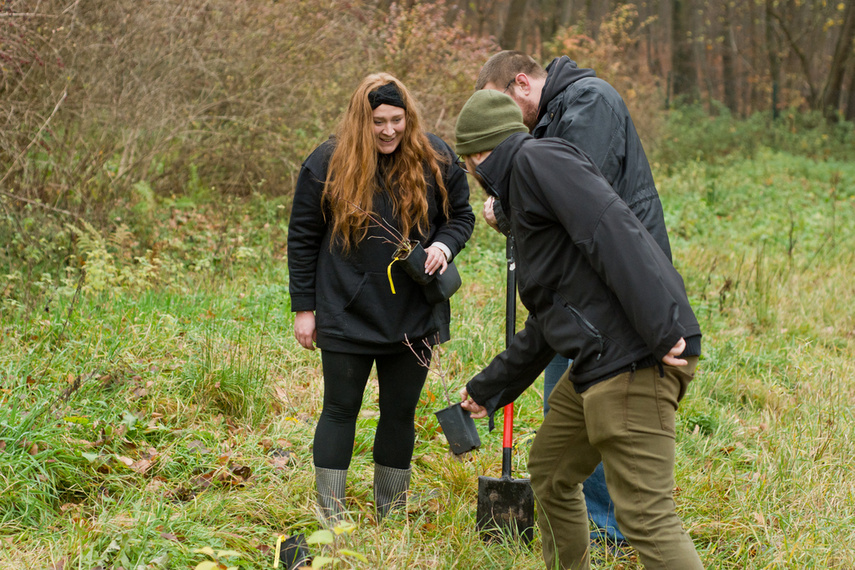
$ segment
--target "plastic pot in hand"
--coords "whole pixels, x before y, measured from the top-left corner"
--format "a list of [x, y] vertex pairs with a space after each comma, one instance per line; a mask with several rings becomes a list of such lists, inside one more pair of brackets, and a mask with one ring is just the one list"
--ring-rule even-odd
[[474, 421], [471, 417], [469, 412], [464, 410], [458, 402], [434, 413], [437, 418], [453, 453], [459, 455], [479, 447], [481, 443]]

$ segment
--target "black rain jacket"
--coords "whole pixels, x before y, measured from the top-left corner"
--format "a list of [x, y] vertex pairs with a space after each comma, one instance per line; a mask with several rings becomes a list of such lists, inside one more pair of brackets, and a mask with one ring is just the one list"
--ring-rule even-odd
[[[662, 208], [649, 163], [625, 102], [617, 91], [607, 82], [597, 77], [594, 70], [579, 67], [567, 55], [553, 60], [546, 69], [548, 74], [541, 94], [538, 121], [531, 134], [536, 138], [559, 137], [575, 145], [588, 155], [615, 191], [628, 205], [670, 260], [671, 250]], [[507, 234], [503, 211], [495, 212], [501, 228]]]
[[603, 177], [587, 155], [563, 139], [551, 138], [538, 140], [527, 134], [515, 133], [499, 145], [476, 170], [488, 192], [498, 198], [509, 219], [516, 246], [516, 271], [520, 298], [530, 313], [523, 330], [517, 333], [509, 347], [466, 385], [471, 397], [490, 412], [515, 400], [537, 377], [557, 352], [573, 360], [569, 376], [579, 392], [635, 363], [660, 360], [682, 338], [700, 337], [700, 328], [687, 298], [682, 278], [649, 233]]

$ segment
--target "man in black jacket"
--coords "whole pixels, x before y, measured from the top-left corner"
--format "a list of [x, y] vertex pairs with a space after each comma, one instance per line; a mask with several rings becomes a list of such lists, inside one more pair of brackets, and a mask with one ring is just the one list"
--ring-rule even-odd
[[[580, 68], [566, 56], [555, 58], [545, 69], [530, 56], [522, 52], [505, 50], [494, 55], [483, 65], [476, 83], [476, 90], [491, 89], [506, 92], [522, 110], [525, 124], [535, 138], [559, 137], [575, 145], [587, 154], [615, 191], [626, 203], [670, 260], [671, 252], [661, 204], [649, 164], [629, 112], [620, 94], [607, 82], [597, 77], [593, 69]], [[598, 467], [583, 486], [590, 518], [598, 528], [594, 535], [603, 534], [612, 541], [620, 543], [624, 538], [616, 527], [613, 507], [604, 479], [602, 465]], [[548, 398], [569, 364], [566, 358], [558, 354], [544, 371], [544, 414], [549, 410]], [[484, 206], [484, 218], [497, 230], [508, 233], [508, 223], [499, 204], [489, 197]]]
[[690, 537], [683, 531], [674, 501], [675, 411], [694, 373], [701, 347], [701, 334], [681, 278], [661, 248], [584, 152], [560, 138], [533, 139], [522, 124], [523, 113], [510, 97], [494, 90], [477, 91], [462, 109], [456, 126], [457, 150], [484, 189], [500, 203], [515, 238], [519, 296], [530, 313], [524, 328], [507, 348], [461, 390], [462, 406], [480, 418], [516, 399], [533, 382], [557, 352], [574, 360], [565, 380], [557, 385], [550, 400], [551, 407], [531, 447], [529, 470], [538, 508], [546, 567], [589, 568], [588, 529], [582, 483], [602, 460], [620, 528], [647, 568], [701, 569], [702, 565]]
[[[581, 68], [566, 56], [555, 58], [545, 69], [527, 54], [515, 51], [502, 51], [490, 58], [481, 69], [475, 90], [492, 89], [507, 93], [522, 110], [525, 124], [535, 138], [559, 137], [575, 145], [588, 155], [614, 190], [627, 204], [670, 260], [671, 254], [663, 211], [650, 166], [626, 104], [618, 92], [607, 82], [597, 77], [593, 69]], [[494, 215], [499, 221], [504, 217], [498, 206]]]

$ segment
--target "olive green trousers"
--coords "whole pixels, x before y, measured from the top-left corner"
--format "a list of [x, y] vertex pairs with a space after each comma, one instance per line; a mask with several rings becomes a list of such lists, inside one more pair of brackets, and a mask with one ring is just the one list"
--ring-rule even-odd
[[647, 368], [621, 374], [593, 386], [579, 395], [565, 372], [549, 399], [550, 410], [536, 436], [530, 452], [529, 470], [538, 510], [538, 523], [542, 536], [544, 560], [548, 569], [587, 570], [590, 566], [589, 556], [590, 534], [582, 484], [602, 460], [619, 528], [633, 547], [647, 570], [697, 570], [703, 567], [692, 541], [683, 529], [673, 496], [675, 451], [675, 413], [695, 370], [698, 357], [688, 357], [688, 365], [680, 367]]

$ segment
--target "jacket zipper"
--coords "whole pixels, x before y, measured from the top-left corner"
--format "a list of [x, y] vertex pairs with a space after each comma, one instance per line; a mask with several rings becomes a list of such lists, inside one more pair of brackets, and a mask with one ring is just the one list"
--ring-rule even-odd
[[602, 336], [590, 321], [589, 321], [577, 310], [569, 304], [565, 303], [565, 307], [575, 316], [592, 337], [596, 339], [599, 345], [599, 349], [596, 360], [599, 361], [604, 351], [604, 340]]

